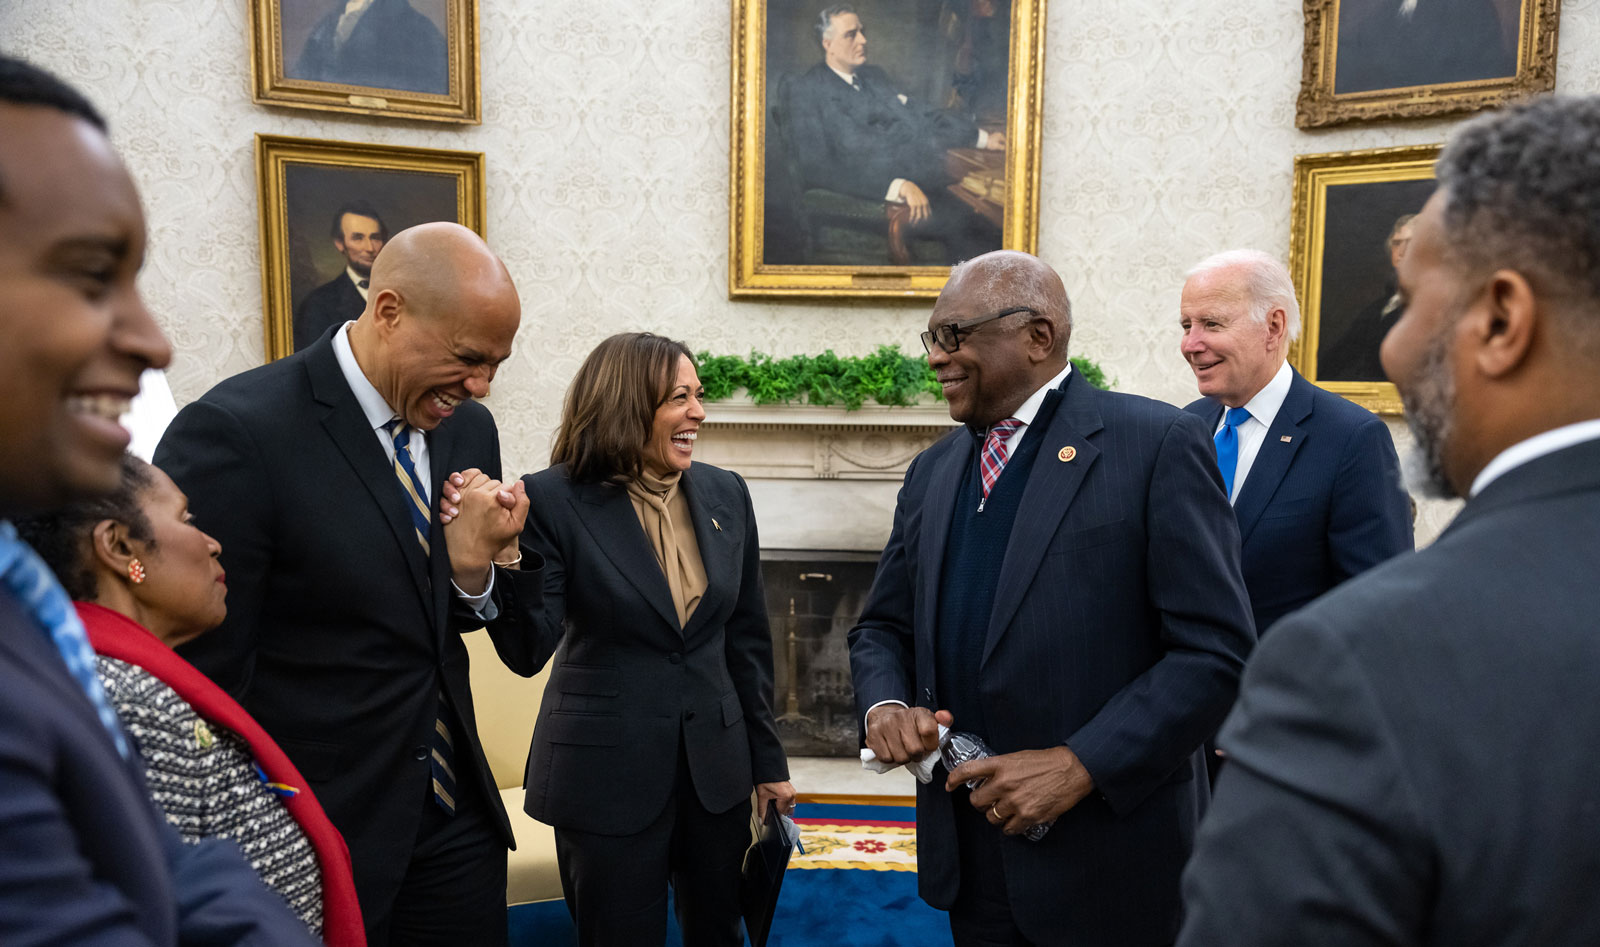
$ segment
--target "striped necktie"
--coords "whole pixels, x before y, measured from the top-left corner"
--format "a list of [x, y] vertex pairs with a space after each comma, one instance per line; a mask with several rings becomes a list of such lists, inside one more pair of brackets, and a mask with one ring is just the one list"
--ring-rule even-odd
[[[416, 537], [426, 558], [430, 552], [428, 537], [431, 516], [426, 488], [417, 474], [409, 448], [411, 427], [401, 419], [394, 418], [383, 426], [393, 439], [394, 455], [393, 468], [416, 532]], [[448, 722], [450, 717], [444, 695], [440, 691], [433, 730], [430, 734], [430, 774], [435, 801], [448, 813], [454, 814], [456, 789], [453, 768], [453, 741]]]
[[982, 493], [978, 512], [982, 512], [988, 496], [1003, 471], [1008, 459], [1007, 439], [1017, 430], [1023, 426], [1023, 422], [1015, 418], [1008, 418], [993, 425], [986, 434], [980, 457], [980, 469]]
[[430, 511], [426, 489], [418, 477], [409, 448], [411, 429], [402, 419], [397, 418], [385, 423], [384, 428], [392, 435], [394, 451], [394, 472], [402, 490], [411, 519], [416, 531], [416, 537], [426, 557], [431, 552], [428, 539], [430, 520]]
[[84, 627], [68, 596], [46, 564], [16, 533], [10, 521], [0, 521], [0, 585], [17, 598], [60, 654], [70, 674], [85, 694], [119, 753], [128, 759], [130, 750], [120, 724], [97, 675], [95, 656]]

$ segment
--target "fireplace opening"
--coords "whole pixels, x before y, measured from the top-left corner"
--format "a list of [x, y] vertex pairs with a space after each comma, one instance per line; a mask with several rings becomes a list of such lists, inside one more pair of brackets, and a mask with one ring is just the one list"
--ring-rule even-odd
[[862, 613], [880, 554], [871, 552], [802, 550], [763, 550], [762, 569], [774, 651], [775, 709], [780, 737], [789, 756], [855, 758], [858, 754], [858, 732], [846, 637]]

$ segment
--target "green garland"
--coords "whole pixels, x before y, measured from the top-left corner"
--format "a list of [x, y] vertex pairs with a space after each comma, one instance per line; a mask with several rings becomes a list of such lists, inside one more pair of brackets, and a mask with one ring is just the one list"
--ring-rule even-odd
[[[738, 389], [745, 389], [755, 404], [805, 403], [813, 405], [842, 405], [848, 410], [857, 410], [869, 399], [881, 405], [910, 406], [927, 393], [942, 401], [942, 394], [934, 372], [924, 357], [904, 355], [897, 345], [880, 345], [873, 354], [863, 357], [839, 356], [829, 349], [820, 355], [777, 358], [753, 351], [748, 358], [702, 352], [697, 355], [699, 376], [709, 402], [729, 399]], [[1090, 384], [1103, 389], [1110, 387], [1100, 366], [1087, 358], [1073, 356], [1071, 362]]]

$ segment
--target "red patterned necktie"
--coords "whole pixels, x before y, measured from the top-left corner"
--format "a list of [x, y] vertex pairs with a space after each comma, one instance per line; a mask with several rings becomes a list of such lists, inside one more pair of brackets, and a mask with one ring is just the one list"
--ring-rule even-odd
[[1008, 418], [992, 426], [987, 433], [980, 459], [983, 498], [986, 500], [1002, 472], [1008, 459], [1007, 439], [1016, 431], [1023, 426], [1023, 422], [1014, 418]]

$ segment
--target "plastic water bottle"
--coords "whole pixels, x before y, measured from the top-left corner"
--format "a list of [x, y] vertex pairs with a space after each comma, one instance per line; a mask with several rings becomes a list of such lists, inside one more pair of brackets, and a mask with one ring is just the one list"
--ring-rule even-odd
[[[969, 761], [991, 757], [997, 754], [979, 737], [973, 733], [951, 731], [946, 733], [941, 744], [941, 753], [946, 768], [952, 771], [960, 765]], [[1039, 841], [1046, 835], [1055, 820], [1032, 825], [1022, 833], [1029, 841]], [[985, 780], [981, 779], [968, 780], [966, 784], [969, 790], [977, 790]]]

